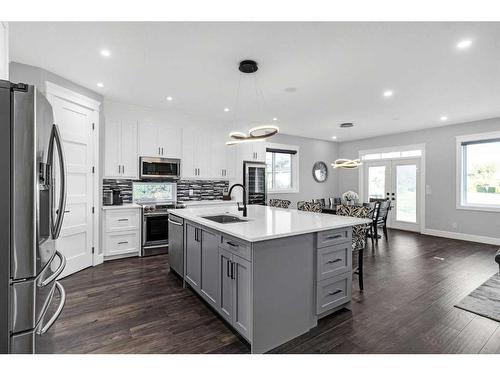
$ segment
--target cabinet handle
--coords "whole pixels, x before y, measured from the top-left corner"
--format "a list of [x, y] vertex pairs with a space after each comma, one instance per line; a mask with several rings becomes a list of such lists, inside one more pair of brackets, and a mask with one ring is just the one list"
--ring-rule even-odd
[[162, 146], [161, 149], [161, 154], [164, 155], [164, 150]]
[[228, 259], [227, 261], [227, 276], [228, 278], [231, 277], [230, 274], [230, 263], [231, 263]]
[[123, 166], [122, 164], [122, 172], [124, 175], [125, 171], [124, 173], [125, 168], [124, 164]]
[[232, 242], [231, 241], [227, 241], [227, 244], [233, 247], [239, 247], [239, 245]]
[[118, 244], [126, 244], [129, 242], [127, 241], [122, 241], [118, 242]]
[[337, 258], [337, 259], [327, 261], [327, 263], [332, 264], [338, 262], [342, 260], [341, 258]]
[[337, 290], [333, 292], [329, 292], [328, 295], [332, 296], [337, 294], [343, 291], [341, 289], [337, 289]]
[[234, 265], [235, 263], [231, 261], [231, 279], [235, 279], [234, 270]]
[[326, 238], [327, 240], [340, 238], [344, 236], [340, 234], [335, 234], [337, 235], [327, 236]]
[[123, 221], [127, 221], [130, 219], [126, 218], [121, 218], [123, 219], [118, 219], [118, 221], [121, 221], [119, 222]]

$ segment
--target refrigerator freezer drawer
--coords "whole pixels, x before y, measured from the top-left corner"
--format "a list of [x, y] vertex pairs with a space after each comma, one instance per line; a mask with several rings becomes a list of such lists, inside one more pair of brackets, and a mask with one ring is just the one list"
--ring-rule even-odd
[[[58, 306], [52, 316], [48, 319], [44, 316], [49, 310], [52, 311], [52, 309], [47, 308], [35, 328], [16, 334], [14, 334], [10, 337], [9, 352], [13, 354], [33, 354], [38, 352], [38, 347], [40, 342], [43, 338], [43, 336], [51, 327], [61, 313], [65, 303], [66, 297], [64, 289], [60, 283], [56, 282], [55, 287], [59, 292], [60, 297]], [[53, 299], [51, 294], [49, 301], [50, 306]]]
[[11, 294], [12, 298], [11, 309], [11, 332], [18, 332], [30, 330], [37, 326], [50, 303], [57, 277], [62, 271], [65, 265], [65, 258], [58, 251], [51, 262], [42, 272], [37, 278], [11, 284]]

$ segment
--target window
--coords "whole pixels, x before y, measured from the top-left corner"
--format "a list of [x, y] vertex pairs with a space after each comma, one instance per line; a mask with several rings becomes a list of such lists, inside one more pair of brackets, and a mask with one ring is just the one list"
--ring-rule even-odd
[[268, 145], [266, 152], [266, 174], [267, 188], [268, 192], [284, 193], [291, 192], [298, 192], [298, 165], [297, 161], [298, 155], [298, 147], [283, 145], [275, 145]]
[[477, 135], [461, 137], [457, 137], [457, 208], [500, 211], [500, 133], [489, 133], [487, 134]]
[[414, 149], [416, 150], [396, 151], [392, 151], [381, 153], [368, 153], [361, 156], [362, 160], [366, 160], [366, 161], [370, 160], [391, 159], [407, 158], [414, 157], [418, 157], [422, 156], [422, 149]]

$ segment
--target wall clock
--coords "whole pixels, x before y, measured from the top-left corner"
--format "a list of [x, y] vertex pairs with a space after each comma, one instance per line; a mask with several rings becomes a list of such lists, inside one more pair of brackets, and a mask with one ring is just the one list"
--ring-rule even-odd
[[326, 164], [322, 161], [316, 161], [318, 162], [314, 163], [312, 171], [313, 177], [315, 181], [321, 183], [326, 181], [328, 177], [328, 168]]

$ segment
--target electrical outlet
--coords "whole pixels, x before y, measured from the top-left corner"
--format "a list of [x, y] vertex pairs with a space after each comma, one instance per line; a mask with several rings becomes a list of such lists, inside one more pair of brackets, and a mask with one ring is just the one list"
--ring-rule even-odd
[[188, 193], [191, 198], [194, 194], [193, 189], [189, 189], [189, 192]]

